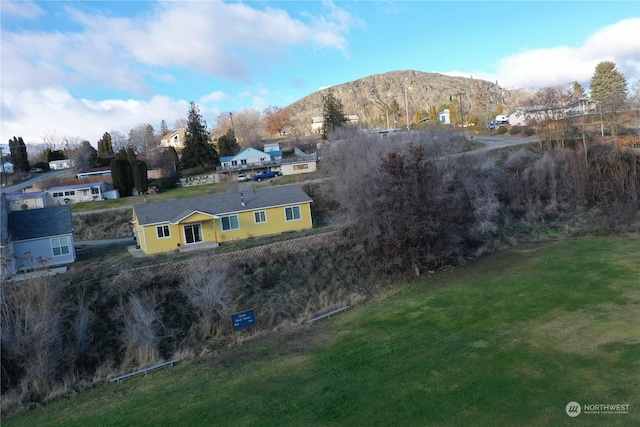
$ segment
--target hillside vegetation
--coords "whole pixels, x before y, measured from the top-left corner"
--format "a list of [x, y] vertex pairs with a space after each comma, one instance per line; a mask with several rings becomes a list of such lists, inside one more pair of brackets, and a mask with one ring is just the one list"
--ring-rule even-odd
[[[393, 113], [395, 113], [400, 127], [406, 127], [406, 118], [407, 108], [410, 118], [409, 122], [413, 123], [416, 112], [428, 112], [430, 106], [438, 107], [452, 102], [450, 97], [459, 102], [457, 94], [462, 94], [463, 111], [477, 115], [491, 115], [499, 104], [506, 110], [512, 109], [525, 99], [527, 92], [520, 90], [507, 90], [494, 83], [468, 77], [453, 77], [441, 74], [408, 70], [390, 72], [368, 76], [354, 81], [340, 84], [331, 88], [336, 98], [340, 100], [344, 108], [344, 113], [350, 115], [358, 115], [361, 123], [367, 123], [371, 127], [387, 127], [387, 113], [391, 112], [390, 127], [393, 127]], [[319, 90], [289, 105], [285, 109], [290, 112], [292, 121], [297, 125], [308, 129], [311, 123], [311, 117], [323, 115], [323, 100], [326, 90]]]
[[[143, 425], [236, 426], [366, 425], [377, 426], [473, 425], [477, 426], [550, 425], [566, 424], [623, 426], [640, 424], [640, 296], [637, 279], [640, 275], [640, 238], [636, 235], [588, 238], [559, 243], [523, 247], [480, 258], [464, 267], [421, 280], [386, 299], [356, 308], [317, 324], [268, 333], [236, 346], [224, 347], [203, 361], [183, 361], [175, 367], [117, 385], [109, 384], [53, 403], [40, 410], [3, 420], [6, 426]], [[564, 412], [570, 401], [586, 404], [629, 404], [627, 414], [581, 414], [575, 421]]]

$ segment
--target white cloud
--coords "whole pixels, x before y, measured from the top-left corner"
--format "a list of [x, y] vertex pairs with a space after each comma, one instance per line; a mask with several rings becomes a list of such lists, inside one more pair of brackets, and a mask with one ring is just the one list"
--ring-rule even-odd
[[502, 59], [499, 63], [495, 75], [500, 84], [505, 87], [524, 88], [535, 88], [558, 85], [566, 85], [573, 81], [588, 83], [598, 62], [609, 60], [617, 64], [619, 70], [629, 79], [637, 79], [640, 74], [640, 18], [624, 20], [603, 28], [588, 38], [581, 47], [575, 48], [564, 46], [536, 49], [518, 53]]
[[212, 102], [217, 102], [230, 99], [230, 97], [223, 92], [221, 91], [214, 91], [200, 98], [199, 102], [205, 104]]
[[6, 1], [4, 0], [0, 2], [0, 10], [3, 16], [14, 16], [24, 18], [35, 18], [43, 13], [42, 9], [35, 3], [32, 1]]
[[[3, 140], [19, 134], [28, 142], [39, 142], [45, 133], [53, 131], [83, 138], [95, 143], [108, 128], [124, 132], [141, 123], [151, 123], [156, 128], [162, 118], [169, 123], [187, 115], [188, 103], [159, 96], [151, 97], [155, 83], [178, 84], [184, 71], [226, 80], [247, 82], [274, 57], [293, 49], [313, 47], [346, 52], [348, 45], [345, 36], [354, 22], [350, 15], [330, 2], [325, 4], [325, 16], [317, 13], [303, 20], [292, 17], [286, 11], [270, 7], [261, 10], [242, 3], [212, 2], [177, 2], [149, 3], [151, 8], [148, 13], [134, 17], [118, 17], [65, 6], [59, 8], [56, 20], [69, 23], [74, 30], [38, 31], [20, 31], [2, 30], [1, 57], [1, 99], [0, 136]], [[10, 2], [2, 1], [2, 13], [25, 19], [40, 15], [44, 12], [34, 2]], [[97, 88], [104, 94], [114, 90], [147, 100], [119, 99], [88, 100], [79, 98], [81, 93], [94, 93]], [[229, 95], [216, 91], [201, 97], [200, 102], [205, 104], [231, 100]], [[219, 109], [199, 105], [205, 120], [214, 118]], [[253, 97], [253, 104], [259, 107], [267, 105], [262, 97]], [[238, 95], [247, 100], [253, 95], [251, 90]], [[259, 87], [256, 93], [263, 97], [267, 92]]]
[[[161, 120], [165, 120], [170, 126], [178, 119], [187, 116], [189, 102], [182, 100], [172, 100], [165, 96], [155, 96], [148, 100], [113, 100], [93, 101], [85, 99], [76, 99], [63, 87], [52, 87], [40, 90], [3, 93], [2, 109], [8, 108], [14, 113], [12, 117], [3, 117], [0, 130], [4, 140], [15, 136], [22, 136], [26, 143], [39, 143], [45, 134], [52, 132], [70, 137], [77, 137], [88, 140], [94, 144], [107, 131], [114, 129], [126, 134], [138, 124], [148, 123], [158, 129]], [[205, 118], [215, 117], [218, 112], [214, 109], [205, 109], [201, 107], [201, 112]]]

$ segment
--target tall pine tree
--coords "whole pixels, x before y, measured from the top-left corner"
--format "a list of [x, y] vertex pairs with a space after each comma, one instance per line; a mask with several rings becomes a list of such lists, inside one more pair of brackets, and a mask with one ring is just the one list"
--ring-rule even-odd
[[610, 129], [612, 137], [617, 146], [617, 138], [619, 123], [622, 114], [626, 108], [627, 88], [627, 81], [624, 75], [619, 72], [616, 68], [616, 64], [611, 61], [604, 61], [597, 64], [593, 75], [590, 82], [591, 98], [599, 102], [598, 106], [603, 121], [605, 121]]
[[328, 132], [334, 131], [339, 127], [343, 126], [347, 121], [343, 109], [343, 105], [341, 101], [335, 97], [333, 90], [329, 89], [323, 97], [323, 116], [324, 120], [322, 134], [322, 138], [326, 140]]
[[9, 145], [11, 156], [11, 160], [14, 166], [14, 172], [28, 172], [30, 168], [26, 146], [24, 142], [22, 137], [15, 138], [15, 136], [9, 140]]
[[213, 145], [209, 141], [209, 135], [207, 131], [207, 125], [200, 113], [198, 106], [192, 101], [188, 112], [187, 127], [185, 134], [185, 140], [184, 147], [182, 151], [181, 163], [183, 167], [188, 168], [199, 166], [203, 170], [208, 165], [214, 166], [219, 164], [219, 156]]

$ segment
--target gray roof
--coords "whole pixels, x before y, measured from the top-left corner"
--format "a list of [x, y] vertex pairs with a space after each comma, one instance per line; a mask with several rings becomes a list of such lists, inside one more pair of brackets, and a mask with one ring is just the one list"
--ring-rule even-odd
[[[216, 194], [194, 198], [172, 200], [161, 202], [135, 205], [134, 209], [140, 225], [146, 225], [164, 222], [177, 222], [196, 211], [212, 215], [221, 215], [294, 204], [310, 202], [313, 200], [297, 185], [284, 185], [233, 193]], [[242, 207], [242, 199], [246, 204]]]
[[74, 227], [70, 207], [68, 206], [53, 207], [20, 211], [8, 212], [8, 225], [9, 237], [11, 241], [20, 241], [73, 233]]

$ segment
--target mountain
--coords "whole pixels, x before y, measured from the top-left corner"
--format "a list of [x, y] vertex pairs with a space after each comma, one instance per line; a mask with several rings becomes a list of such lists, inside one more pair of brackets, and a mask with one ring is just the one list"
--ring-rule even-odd
[[[525, 98], [527, 92], [520, 90], [507, 90], [494, 83], [479, 79], [449, 76], [437, 73], [429, 73], [410, 70], [406, 71], [394, 71], [370, 76], [317, 91], [284, 108], [290, 112], [293, 123], [303, 129], [310, 125], [312, 116], [322, 116], [323, 104], [323, 97], [329, 89], [333, 90], [334, 96], [342, 102], [345, 115], [357, 114], [361, 124], [373, 127], [393, 127], [393, 114], [395, 110], [398, 128], [406, 126], [407, 109], [409, 116], [409, 122], [413, 123], [417, 112], [424, 111], [427, 118], [430, 106], [434, 105], [438, 111], [451, 102], [450, 98], [462, 101], [462, 112], [468, 120], [472, 115], [481, 120], [493, 116], [497, 106], [501, 104], [507, 113]], [[455, 107], [459, 112], [459, 104]]]

